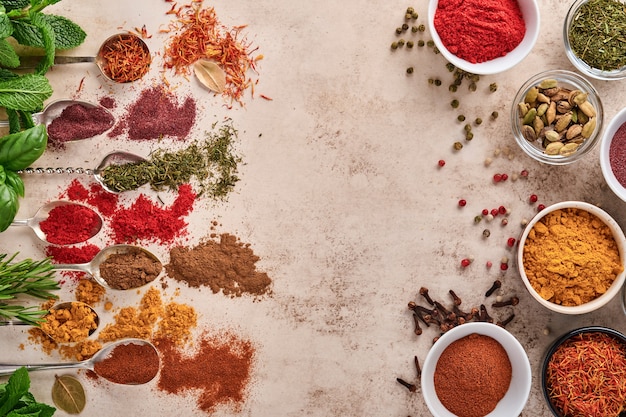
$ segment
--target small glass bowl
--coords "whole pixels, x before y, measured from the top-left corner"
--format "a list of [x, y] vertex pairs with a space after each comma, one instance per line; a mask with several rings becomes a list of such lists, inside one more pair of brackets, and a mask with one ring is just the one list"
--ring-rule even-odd
[[563, 415], [562, 411], [555, 406], [552, 402], [547, 385], [547, 372], [549, 363], [553, 355], [561, 345], [573, 337], [583, 334], [604, 333], [625, 344], [626, 344], [626, 336], [623, 334], [611, 328], [599, 326], [589, 326], [572, 330], [566, 333], [554, 341], [547, 351], [542, 364], [541, 373], [541, 388], [548, 407], [554, 417], [560, 417]]
[[[572, 163], [580, 159], [591, 151], [596, 145], [600, 141], [603, 124], [603, 107], [598, 93], [594, 86], [583, 77], [576, 73], [565, 70], [548, 70], [535, 75], [525, 82], [518, 91], [512, 104], [511, 111], [511, 123], [514, 136], [517, 143], [524, 152], [532, 158], [540, 162], [552, 165], [564, 165]], [[523, 102], [528, 90], [537, 85], [545, 79], [553, 79], [557, 80], [558, 86], [568, 88], [573, 90], [576, 89], [588, 94], [588, 101], [595, 107], [596, 113], [596, 126], [591, 136], [582, 143], [575, 152], [567, 156], [557, 155], [549, 155], [545, 153], [544, 149], [538, 141], [530, 142], [522, 135], [522, 125], [520, 121], [518, 104]]]
[[570, 7], [566, 16], [563, 27], [563, 38], [566, 55], [570, 61], [581, 73], [600, 80], [617, 80], [626, 78], [626, 66], [616, 70], [610, 71], [604, 71], [592, 67], [576, 55], [572, 50], [569, 38], [569, 30], [581, 6], [588, 2], [590, 0], [576, 0]]

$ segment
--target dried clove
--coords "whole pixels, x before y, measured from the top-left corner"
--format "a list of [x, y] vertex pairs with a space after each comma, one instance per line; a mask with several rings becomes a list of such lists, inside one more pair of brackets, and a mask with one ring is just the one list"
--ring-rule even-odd
[[480, 311], [479, 320], [483, 322], [486, 322], [493, 323], [494, 320], [493, 319], [488, 313], [485, 305], [481, 303], [480, 307]]
[[455, 306], [461, 305], [462, 301], [456, 294], [453, 290], [449, 290], [449, 294], [452, 296], [454, 303]]
[[434, 303], [428, 293], [428, 289], [425, 287], [421, 287], [419, 291], [419, 293], [432, 307], [434, 304]]
[[513, 312], [511, 315], [504, 320], [502, 321], [498, 321], [496, 324], [504, 328], [514, 319], [515, 315]]
[[397, 382], [404, 386], [405, 387], [411, 392], [415, 392], [417, 390], [417, 386], [408, 382], [407, 382], [401, 378], [396, 378]]
[[418, 358], [417, 356], [414, 356], [414, 361], [416, 369], [417, 376], [418, 380], [421, 378], [421, 374], [422, 374], [421, 368], [419, 363]]
[[456, 314], [448, 310], [439, 302], [438, 301], [434, 301], [435, 306], [436, 308], [441, 314], [444, 318], [448, 320], [453, 321], [456, 319]]
[[485, 297], [488, 297], [492, 295], [497, 289], [501, 288], [501, 281], [499, 280], [495, 280], [493, 284], [487, 291], [485, 294]]
[[492, 303], [492, 307], [496, 307], [496, 308], [508, 306], [516, 306], [519, 302], [519, 298], [515, 296], [513, 296], [508, 300], [496, 302]]
[[422, 334], [422, 330], [419, 323], [420, 319], [417, 313], [414, 311], [413, 315], [415, 327], [414, 329], [414, 333], [419, 336], [420, 335]]
[[[423, 315], [426, 314], [430, 314], [432, 310], [429, 310], [417, 305], [412, 301], [408, 303], [409, 310], [410, 309], [411, 309], [417, 317], [419, 319], [428, 327], [430, 326], [430, 323], [425, 320], [424, 319]], [[424, 312], [426, 311], [427, 313]]]

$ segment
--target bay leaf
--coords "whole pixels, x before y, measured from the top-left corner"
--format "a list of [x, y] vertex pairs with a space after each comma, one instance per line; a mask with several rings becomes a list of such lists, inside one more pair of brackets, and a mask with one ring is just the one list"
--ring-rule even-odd
[[199, 81], [207, 88], [217, 93], [222, 93], [226, 84], [226, 75], [223, 69], [214, 61], [203, 59], [199, 59], [194, 65], [194, 72]]
[[55, 376], [55, 382], [52, 388], [52, 398], [55, 405], [69, 414], [79, 414], [85, 408], [86, 402], [86, 397], [81, 381], [70, 375]]

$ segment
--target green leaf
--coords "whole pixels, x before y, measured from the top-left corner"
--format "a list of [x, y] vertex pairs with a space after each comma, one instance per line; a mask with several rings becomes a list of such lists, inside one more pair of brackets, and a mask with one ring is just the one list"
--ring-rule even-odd
[[15, 406], [23, 395], [29, 391], [30, 385], [30, 379], [26, 368], [21, 367], [11, 375], [7, 383], [5, 391], [0, 399], [0, 416], [3, 416], [9, 413]]
[[57, 376], [54, 384], [52, 388], [52, 398], [56, 406], [70, 414], [79, 414], [85, 408], [86, 402], [86, 398], [83, 386], [78, 379], [70, 375], [65, 375], [61, 376]]
[[53, 66], [56, 47], [55, 46], [55, 33], [50, 23], [46, 19], [44, 14], [40, 13], [31, 13], [31, 21], [40, 31], [42, 35], [45, 52], [45, 58], [39, 62], [35, 71], [38, 74], [45, 74], [49, 68]]
[[83, 43], [87, 35], [81, 27], [65, 17], [49, 14], [43, 16], [53, 29], [55, 37], [55, 47], [59, 50], [65, 50], [75, 48]]
[[0, 38], [5, 38], [11, 36], [13, 32], [13, 26], [10, 21], [9, 17], [5, 14], [0, 14]]
[[17, 74], [14, 72], [10, 70], [2, 68], [0, 68], [0, 81], [2, 81], [14, 79], [19, 78], [19, 74]]
[[27, 46], [42, 48], [44, 48], [43, 38], [40, 30], [29, 22], [21, 20], [13, 20], [13, 33], [12, 35], [18, 43]]
[[24, 183], [22, 179], [16, 172], [9, 170], [5, 170], [6, 178], [5, 183], [14, 189], [18, 197], [25, 197], [25, 188]]
[[6, 169], [14, 171], [25, 169], [37, 160], [43, 153], [47, 145], [47, 130], [45, 125], [41, 124], [32, 128], [19, 132], [6, 135], [0, 139], [0, 164]]
[[0, 66], [8, 68], [17, 68], [20, 64], [20, 59], [12, 45], [4, 38], [0, 38]]
[[6, 417], [51, 417], [55, 413], [56, 409], [46, 404], [40, 403], [33, 403], [14, 410], [9, 413]]
[[22, 9], [30, 5], [30, 0], [0, 0], [0, 4], [4, 6], [7, 11], [16, 10]]
[[37, 111], [43, 107], [43, 102], [51, 96], [53, 91], [51, 86], [48, 80], [45, 76], [36, 74], [27, 74], [14, 79], [0, 81], [0, 106], [17, 110], [32, 111]]
[[[5, 231], [13, 221], [19, 209], [19, 200], [17, 194], [14, 189], [6, 184], [2, 184], [0, 187], [0, 232]], [[1, 412], [0, 415], [4, 415]]]

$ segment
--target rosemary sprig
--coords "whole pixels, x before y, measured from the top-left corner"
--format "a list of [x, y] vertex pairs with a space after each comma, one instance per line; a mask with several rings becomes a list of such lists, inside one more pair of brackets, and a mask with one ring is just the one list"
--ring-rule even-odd
[[49, 257], [40, 261], [28, 259], [18, 262], [14, 262], [18, 252], [9, 257], [7, 254], [0, 254], [0, 317], [8, 319], [13, 318], [33, 324], [38, 324], [47, 312], [36, 307], [27, 307], [16, 305], [10, 305], [4, 301], [14, 300], [20, 295], [26, 295], [42, 299], [54, 299], [59, 297], [53, 291], [60, 289], [58, 282], [54, 279], [54, 271]]

